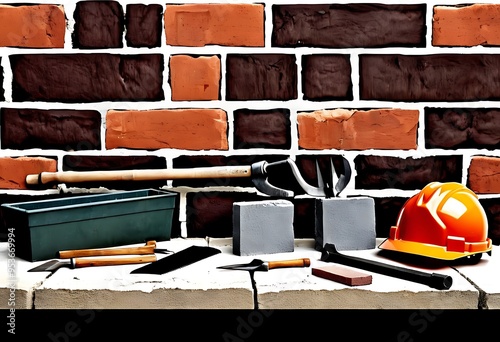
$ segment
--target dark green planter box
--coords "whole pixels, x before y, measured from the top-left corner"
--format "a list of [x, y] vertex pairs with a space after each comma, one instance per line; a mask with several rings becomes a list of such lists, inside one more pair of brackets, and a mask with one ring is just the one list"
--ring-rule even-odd
[[2, 208], [6, 222], [9, 228], [15, 228], [15, 246], [16, 256], [29, 261], [36, 261], [57, 258], [59, 251], [64, 250], [112, 247], [129, 244], [141, 243], [150, 240], [163, 241], [170, 240], [173, 214], [176, 206], [178, 193], [151, 189], [124, 191], [102, 194], [86, 195], [67, 198], [3, 204]]

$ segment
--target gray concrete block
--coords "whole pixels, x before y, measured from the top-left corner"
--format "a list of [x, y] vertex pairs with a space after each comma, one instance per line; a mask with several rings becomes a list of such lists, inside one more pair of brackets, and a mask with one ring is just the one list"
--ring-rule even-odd
[[321, 250], [326, 243], [330, 243], [335, 244], [337, 250], [356, 250], [371, 249], [375, 248], [376, 242], [375, 211], [374, 199], [369, 197], [353, 197], [351, 198], [337, 198], [317, 199], [315, 202], [315, 250]]
[[293, 227], [294, 207], [292, 202], [285, 200], [266, 200], [264, 201], [234, 202], [233, 206], [233, 254], [245, 256], [245, 255], [268, 254], [287, 252], [294, 252], [294, 234]]

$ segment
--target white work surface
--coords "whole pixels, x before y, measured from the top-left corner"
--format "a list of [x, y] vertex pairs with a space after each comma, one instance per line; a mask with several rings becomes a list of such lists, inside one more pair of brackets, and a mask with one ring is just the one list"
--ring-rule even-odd
[[[372, 283], [368, 285], [349, 286], [312, 275], [312, 268], [333, 264], [320, 261], [321, 252], [314, 250], [314, 240], [296, 240], [294, 252], [249, 256], [237, 256], [232, 253], [231, 239], [172, 239], [171, 241], [157, 242], [157, 248], [165, 248], [177, 252], [192, 245], [211, 246], [220, 249], [221, 253], [190, 265], [161, 275], [143, 274], [130, 274], [131, 271], [144, 265], [101, 266], [77, 269], [61, 268], [55, 272], [26, 272], [30, 269], [47, 261], [30, 262], [15, 258], [16, 277], [15, 308], [20, 309], [247, 309], [457, 309], [500, 308], [500, 284], [497, 280], [500, 266], [499, 248], [495, 245], [491, 256], [484, 254], [478, 265], [446, 267], [435, 269], [414, 268], [420, 271], [450, 275], [454, 280], [450, 290], [437, 290], [424, 285], [359, 269], [357, 271], [372, 275]], [[253, 258], [268, 261], [304, 258], [310, 258], [312, 266], [304, 268], [273, 269], [267, 272], [254, 272], [254, 285], [249, 272], [220, 269], [216, 266], [250, 262]], [[409, 268], [413, 267], [379, 256], [379, 249], [354, 251], [341, 251], [341, 253]], [[0, 275], [0, 308], [8, 308], [13, 278], [3, 271]], [[5, 270], [8, 264], [7, 243], [0, 243], [0, 267]], [[168, 255], [157, 254], [159, 259]], [[383, 240], [377, 239], [377, 246]]]

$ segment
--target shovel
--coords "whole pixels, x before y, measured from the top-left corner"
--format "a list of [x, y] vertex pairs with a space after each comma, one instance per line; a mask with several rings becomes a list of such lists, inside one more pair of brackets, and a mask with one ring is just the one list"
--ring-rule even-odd
[[[256, 189], [269, 196], [276, 197], [293, 197], [295, 192], [277, 187], [269, 182], [268, 176], [274, 174], [278, 176], [284, 166], [289, 168], [300, 187], [309, 195], [323, 197], [337, 196], [346, 186], [351, 176], [351, 170], [348, 161], [343, 157], [344, 172], [337, 182], [335, 188], [337, 195], [333, 194], [333, 185], [334, 179], [327, 179], [327, 186], [318, 178], [318, 187], [312, 186], [305, 181], [294, 161], [289, 158], [284, 160], [270, 163], [263, 161], [257, 162], [247, 166], [239, 165], [204, 167], [185, 169], [180, 168], [174, 169], [132, 170], [100, 171], [76, 171], [42, 172], [38, 174], [28, 174], [25, 179], [27, 185], [43, 185], [53, 183], [74, 183], [104, 181], [140, 181], [190, 179], [225, 178], [235, 178], [250, 177]], [[336, 173], [331, 170], [329, 172], [332, 176]], [[334, 168], [333, 161], [328, 166]]]
[[240, 270], [249, 271], [268, 271], [272, 269], [280, 268], [297, 267], [310, 267], [310, 259], [306, 258], [301, 258], [303, 259], [299, 259], [276, 261], [265, 261], [258, 259], [253, 259], [250, 263], [244, 264], [239, 264], [220, 266], [216, 267], [219, 269]]

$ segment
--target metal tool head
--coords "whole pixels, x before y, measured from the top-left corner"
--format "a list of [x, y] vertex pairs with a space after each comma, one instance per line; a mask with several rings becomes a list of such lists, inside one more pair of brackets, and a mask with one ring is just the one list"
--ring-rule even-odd
[[252, 179], [255, 186], [258, 190], [268, 195], [278, 197], [294, 197], [294, 192], [289, 190], [283, 189], [270, 184], [268, 180], [268, 175], [284, 166], [288, 168], [299, 186], [306, 194], [317, 197], [330, 197], [339, 196], [340, 192], [344, 189], [350, 180], [351, 176], [351, 169], [348, 160], [342, 157], [342, 172], [338, 178], [333, 159], [329, 158], [327, 176], [323, 176], [318, 163], [316, 163], [316, 170], [318, 182], [318, 186], [311, 186], [303, 177], [295, 162], [289, 158], [285, 160], [270, 163], [263, 161], [253, 164], [251, 170], [253, 178]]
[[155, 252], [153, 253], [169, 254], [173, 254], [174, 252], [170, 250], [166, 249], [161, 249], [155, 248], [153, 251]]
[[315, 162], [318, 185], [315, 187], [306, 182], [302, 176], [297, 166], [293, 161], [288, 161], [293, 174], [298, 183], [305, 192], [310, 195], [316, 197], [338, 197], [345, 188], [349, 182], [351, 177], [351, 169], [348, 160], [344, 157], [342, 157], [342, 169], [339, 176], [337, 176], [337, 172], [332, 157], [328, 158], [328, 163], [325, 174], [321, 170], [318, 160]]
[[273, 163], [269, 163], [265, 161], [261, 161], [253, 164], [251, 166], [252, 181], [257, 190], [272, 197], [293, 197], [295, 192], [280, 188], [279, 188], [269, 183], [268, 178], [268, 169], [279, 165], [283, 163], [283, 161]]
[[268, 264], [259, 259], [255, 259], [250, 262], [251, 263], [242, 264], [238, 264], [222, 266], [219, 266], [216, 268], [221, 269], [239, 270], [248, 271], [266, 271], [268, 270], [267, 265]]
[[60, 268], [61, 267], [67, 267], [74, 268], [74, 264], [73, 259], [70, 260], [51, 260], [31, 269], [27, 271], [30, 272], [53, 272]]

